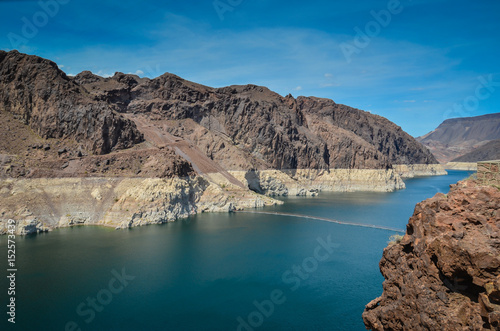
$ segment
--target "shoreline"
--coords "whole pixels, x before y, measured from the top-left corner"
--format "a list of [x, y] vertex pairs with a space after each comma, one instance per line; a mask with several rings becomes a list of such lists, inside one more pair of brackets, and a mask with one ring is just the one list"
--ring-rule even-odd
[[477, 171], [477, 162], [450, 162], [444, 165], [445, 169], [449, 170], [453, 170], [472, 171]]
[[[25, 235], [50, 231], [57, 228], [88, 225], [104, 226], [110, 228], [121, 229], [152, 224], [168, 223], [200, 213], [211, 212], [227, 212], [260, 208], [284, 203], [273, 198], [279, 196], [314, 196], [322, 192], [353, 192], [357, 191], [378, 192], [389, 192], [406, 188], [401, 175], [394, 169], [381, 170], [371, 169], [333, 169], [328, 170], [300, 169], [296, 170], [231, 171], [230, 173], [244, 184], [246, 188], [233, 185], [219, 175], [164, 178], [95, 177], [75, 178], [0, 179], [0, 234], [6, 234], [8, 219], [16, 220], [16, 235]], [[414, 178], [417, 169], [427, 176], [429, 171], [435, 173], [435, 165], [429, 165], [430, 170], [420, 166], [411, 170]]]

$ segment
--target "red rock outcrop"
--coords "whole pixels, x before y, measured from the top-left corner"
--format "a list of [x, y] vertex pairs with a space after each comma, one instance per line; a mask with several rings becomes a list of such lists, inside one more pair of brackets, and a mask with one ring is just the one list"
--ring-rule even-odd
[[368, 304], [362, 316], [367, 329], [384, 330], [498, 330], [500, 326], [500, 189], [490, 186], [481, 186], [470, 180], [453, 185], [448, 195], [440, 194], [417, 205], [408, 225], [406, 234], [399, 243], [392, 244], [385, 249], [380, 264], [380, 270], [385, 278], [383, 295]]

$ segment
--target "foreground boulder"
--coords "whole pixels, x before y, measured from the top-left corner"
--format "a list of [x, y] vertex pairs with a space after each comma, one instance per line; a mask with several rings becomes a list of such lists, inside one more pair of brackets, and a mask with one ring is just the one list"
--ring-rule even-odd
[[480, 186], [472, 181], [464, 181], [452, 186], [448, 195], [440, 194], [417, 205], [407, 227], [407, 232], [400, 242], [387, 247], [380, 262], [380, 269], [386, 280], [383, 285], [384, 290], [383, 295], [368, 304], [363, 314], [363, 319], [367, 329], [380, 330], [499, 330], [500, 320], [500, 189], [490, 186]]

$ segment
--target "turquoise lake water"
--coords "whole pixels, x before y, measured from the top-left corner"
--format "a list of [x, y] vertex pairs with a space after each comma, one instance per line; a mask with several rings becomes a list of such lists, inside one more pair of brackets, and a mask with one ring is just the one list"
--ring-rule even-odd
[[[56, 230], [50, 233], [17, 239], [16, 326], [7, 323], [8, 283], [5, 275], [0, 282], [2, 309], [0, 330], [239, 330], [365, 330], [361, 317], [365, 304], [381, 294], [383, 278], [377, 266], [392, 232], [378, 229], [362, 228], [294, 217], [270, 215], [222, 213], [198, 215], [173, 223], [117, 231], [99, 227], [81, 227]], [[448, 176], [418, 178], [406, 180], [407, 189], [391, 193], [333, 193], [311, 198], [292, 197], [284, 199], [285, 205], [263, 209], [266, 211], [303, 214], [352, 222], [380, 225], [404, 230], [416, 203], [431, 197], [438, 192], [448, 193], [450, 184], [469, 176], [470, 172], [450, 171]], [[7, 239], [4, 235], [0, 240], [2, 274], [7, 275]]]

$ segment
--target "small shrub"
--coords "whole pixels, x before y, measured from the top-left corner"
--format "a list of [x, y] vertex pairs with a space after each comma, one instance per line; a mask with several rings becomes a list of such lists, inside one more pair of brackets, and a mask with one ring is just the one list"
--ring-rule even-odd
[[389, 245], [394, 245], [400, 243], [404, 236], [403, 235], [395, 234], [389, 237]]

